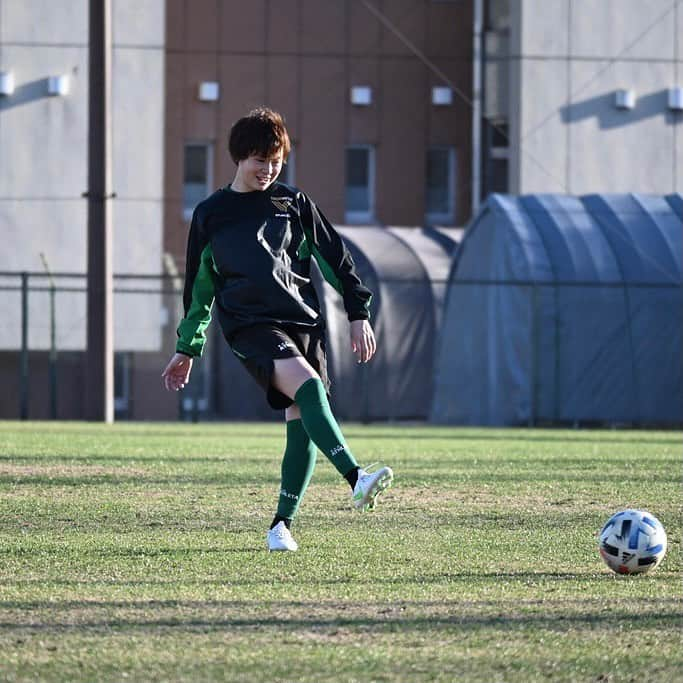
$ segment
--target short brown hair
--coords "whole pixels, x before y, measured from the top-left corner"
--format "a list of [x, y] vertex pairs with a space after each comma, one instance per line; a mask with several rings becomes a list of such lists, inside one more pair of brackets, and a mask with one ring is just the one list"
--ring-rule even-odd
[[229, 139], [229, 153], [236, 164], [254, 154], [272, 157], [282, 150], [283, 160], [287, 160], [291, 145], [282, 115], [266, 107], [259, 107], [251, 111], [245, 116], [239, 119], [231, 128]]

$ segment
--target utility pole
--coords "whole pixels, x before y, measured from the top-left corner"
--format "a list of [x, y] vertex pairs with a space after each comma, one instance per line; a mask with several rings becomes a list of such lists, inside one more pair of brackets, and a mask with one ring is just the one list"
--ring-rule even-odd
[[114, 417], [113, 356], [113, 291], [111, 201], [113, 197], [111, 175], [111, 0], [89, 0], [89, 120], [88, 143], [88, 206], [87, 345], [85, 411], [87, 420], [111, 423]]
[[471, 171], [472, 175], [471, 216], [474, 217], [478, 211], [481, 199], [481, 143], [482, 121], [482, 40], [483, 18], [483, 0], [474, 0], [473, 37], [473, 86], [472, 109], [472, 162]]

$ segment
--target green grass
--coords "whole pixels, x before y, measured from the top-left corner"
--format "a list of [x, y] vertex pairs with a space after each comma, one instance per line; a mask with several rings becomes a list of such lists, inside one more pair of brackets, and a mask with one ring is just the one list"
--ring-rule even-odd
[[[335, 681], [604, 681], [674, 681], [683, 678], [680, 538], [681, 433], [673, 432], [484, 430], [393, 426], [345, 427], [347, 438], [362, 462], [385, 461], [395, 469], [397, 482], [371, 514], [351, 511], [348, 488], [322, 456], [295, 528], [299, 553], [268, 554], [263, 541], [274, 510], [284, 429], [273, 424], [194, 425], [122, 424], [111, 427], [73, 423], [0, 423], [0, 681]], [[659, 517], [669, 534], [669, 551], [662, 565], [650, 575], [623, 577], [609, 572], [597, 553], [595, 534], [610, 514], [624, 507], [646, 508]]]

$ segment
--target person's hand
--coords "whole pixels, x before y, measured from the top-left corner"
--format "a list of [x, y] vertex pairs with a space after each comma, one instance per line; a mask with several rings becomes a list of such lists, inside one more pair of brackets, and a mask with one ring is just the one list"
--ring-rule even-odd
[[376, 340], [370, 323], [366, 320], [355, 320], [350, 323], [351, 346], [358, 363], [366, 363], [371, 359], [376, 350]]
[[162, 378], [164, 383], [165, 388], [169, 391], [177, 391], [184, 388], [189, 381], [193, 361], [192, 357], [176, 352], [169, 362], [162, 374]]

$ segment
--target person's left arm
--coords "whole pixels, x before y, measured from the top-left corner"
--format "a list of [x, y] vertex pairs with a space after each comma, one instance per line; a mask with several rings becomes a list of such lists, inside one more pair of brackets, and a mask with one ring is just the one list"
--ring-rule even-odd
[[326, 281], [341, 294], [350, 324], [351, 347], [359, 362], [367, 362], [376, 352], [376, 343], [373, 331], [369, 322], [370, 316], [369, 308], [372, 297], [370, 290], [363, 285], [355, 270], [355, 265], [351, 254], [338, 233], [324, 215], [310, 199], [301, 193], [299, 205], [301, 221], [311, 254], [315, 259]]

